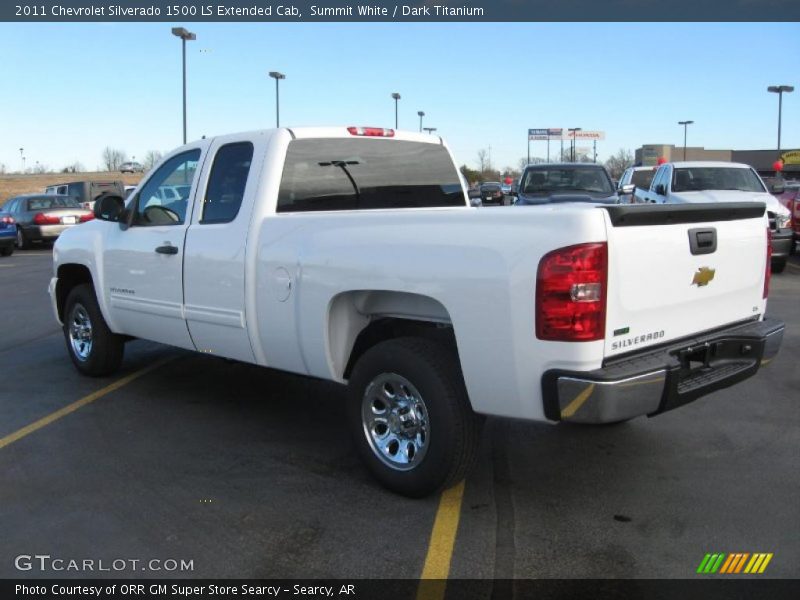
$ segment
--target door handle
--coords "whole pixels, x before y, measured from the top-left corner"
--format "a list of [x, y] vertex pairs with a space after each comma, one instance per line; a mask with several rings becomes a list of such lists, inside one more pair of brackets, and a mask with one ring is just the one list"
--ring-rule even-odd
[[162, 254], [173, 255], [178, 254], [178, 248], [169, 244], [156, 247], [155, 252]]

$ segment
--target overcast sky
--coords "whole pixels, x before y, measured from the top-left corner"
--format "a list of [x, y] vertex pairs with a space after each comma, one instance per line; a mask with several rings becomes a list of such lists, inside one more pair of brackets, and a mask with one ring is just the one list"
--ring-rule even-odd
[[[798, 91], [784, 96], [782, 147], [800, 148], [800, 23], [707, 24], [499, 23], [475, 24], [295, 24], [13, 24], [0, 25], [0, 55], [3, 59], [0, 105], [0, 161], [9, 170], [19, 170], [21, 146], [30, 167], [38, 161], [56, 170], [77, 160], [91, 170], [100, 165], [101, 150], [109, 144], [141, 159], [150, 148], [165, 152], [181, 144], [181, 77], [180, 40], [169, 33], [172, 25], [186, 25], [199, 39], [188, 44], [188, 138], [275, 126], [275, 81], [266, 77], [269, 70], [283, 71], [288, 78], [281, 82], [281, 122], [285, 125], [394, 125], [393, 91], [400, 92], [399, 128], [418, 130], [417, 110], [425, 111], [424, 125], [436, 127], [450, 145], [458, 162], [476, 165], [478, 149], [490, 147], [495, 167], [515, 166], [526, 153], [527, 128], [576, 127], [606, 131], [606, 141], [597, 144], [599, 161], [622, 148], [632, 150], [646, 143], [682, 144], [683, 132], [678, 120], [695, 120], [689, 131], [689, 144], [709, 148], [758, 149], [775, 148], [777, 133], [777, 96], [766, 92], [768, 84], [798, 85]], [[531, 142], [531, 156], [545, 156], [545, 142]]]

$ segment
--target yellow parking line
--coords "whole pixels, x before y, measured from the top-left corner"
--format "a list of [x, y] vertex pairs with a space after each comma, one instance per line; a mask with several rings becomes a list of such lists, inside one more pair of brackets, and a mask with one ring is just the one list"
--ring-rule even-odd
[[15, 264], [0, 264], [0, 268], [12, 268], [16, 266]]
[[0, 449], [5, 447], [54, 422], [86, 405], [115, 391], [175, 358], [171, 356], [160, 360], [112, 383], [107, 386], [80, 399], [32, 423], [0, 439]]
[[567, 418], [572, 417], [585, 402], [586, 402], [593, 392], [596, 384], [591, 384], [575, 397], [561, 412], [561, 418]]
[[440, 600], [444, 598], [447, 579], [449, 575], [451, 562], [460, 516], [465, 484], [462, 481], [453, 487], [442, 492], [429, 543], [428, 550], [416, 596], [417, 600]]

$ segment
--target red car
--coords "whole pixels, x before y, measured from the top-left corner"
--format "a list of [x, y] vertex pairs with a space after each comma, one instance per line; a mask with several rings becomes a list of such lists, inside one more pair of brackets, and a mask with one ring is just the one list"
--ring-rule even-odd
[[800, 238], [800, 182], [787, 182], [784, 187], [784, 191], [776, 196], [780, 202], [786, 206], [789, 210], [791, 215], [791, 224], [794, 234], [794, 243], [796, 244]]

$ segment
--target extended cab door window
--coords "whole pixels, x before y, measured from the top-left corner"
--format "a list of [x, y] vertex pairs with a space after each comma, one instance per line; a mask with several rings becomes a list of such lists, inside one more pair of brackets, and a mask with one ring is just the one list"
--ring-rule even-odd
[[235, 219], [239, 211], [244, 196], [254, 150], [253, 144], [249, 142], [239, 142], [222, 146], [217, 152], [210, 174], [202, 207], [200, 224], [219, 223], [228, 223]]
[[134, 214], [133, 215], [132, 226], [151, 226], [178, 225], [185, 222], [190, 190], [197, 170], [198, 162], [201, 152], [199, 148], [175, 156], [162, 165], [151, 177], [133, 201]]

